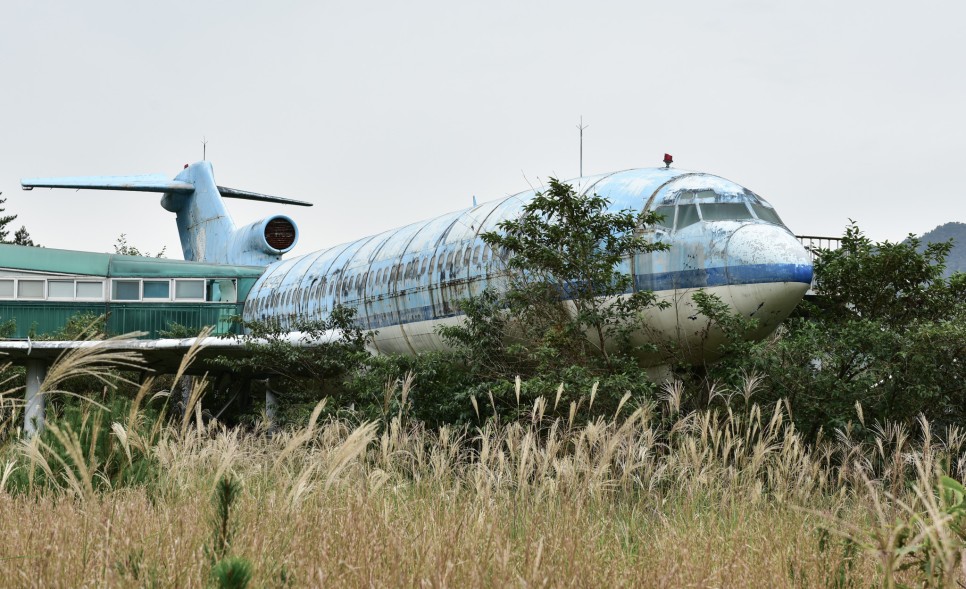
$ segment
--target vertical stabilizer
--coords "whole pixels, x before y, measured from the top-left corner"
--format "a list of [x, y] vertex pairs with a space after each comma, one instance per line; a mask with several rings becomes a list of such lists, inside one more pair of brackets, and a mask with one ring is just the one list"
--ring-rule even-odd
[[228, 245], [235, 230], [235, 225], [225, 206], [214, 180], [213, 169], [210, 162], [204, 161], [188, 165], [174, 180], [193, 185], [194, 190], [188, 193], [182, 192], [166, 192], [161, 200], [161, 204], [166, 210], [176, 213], [179, 235], [185, 260], [203, 261], [215, 263], [233, 263], [229, 254]]

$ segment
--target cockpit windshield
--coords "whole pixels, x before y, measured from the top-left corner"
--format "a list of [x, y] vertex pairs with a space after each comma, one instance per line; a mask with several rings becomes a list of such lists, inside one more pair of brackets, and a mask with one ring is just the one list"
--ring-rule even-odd
[[682, 190], [668, 194], [653, 211], [662, 217], [655, 225], [666, 230], [680, 230], [688, 226], [699, 222], [756, 220], [777, 225], [784, 226], [780, 218], [770, 204], [756, 194], [746, 189], [740, 189], [733, 192], [708, 189]]

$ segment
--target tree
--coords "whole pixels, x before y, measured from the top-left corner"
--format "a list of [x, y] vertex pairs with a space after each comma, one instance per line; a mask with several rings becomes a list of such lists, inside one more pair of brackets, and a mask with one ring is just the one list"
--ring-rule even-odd
[[[493, 248], [504, 253], [506, 266], [510, 273], [510, 288], [506, 295], [511, 310], [524, 315], [540, 330], [539, 337], [544, 342], [555, 341], [559, 352], [570, 348], [580, 357], [598, 357], [610, 367], [612, 350], [625, 351], [628, 335], [641, 321], [641, 312], [656, 301], [651, 291], [632, 292], [632, 277], [619, 266], [632, 255], [666, 249], [666, 245], [647, 241], [638, 230], [658, 220], [654, 212], [608, 211], [609, 200], [596, 194], [580, 194], [569, 185], [551, 177], [548, 190], [539, 193], [524, 206], [520, 217], [499, 223], [499, 230], [482, 235], [485, 242]], [[612, 346], [612, 342], [626, 345]]]
[[138, 248], [128, 243], [126, 234], [122, 233], [117, 239], [116, 243], [114, 245], [115, 254], [132, 256], [149, 257], [163, 258], [166, 251], [166, 246], [164, 246], [155, 256], [146, 251], [142, 253]]
[[13, 244], [25, 246], [42, 247], [38, 244], [34, 243], [27, 230], [25, 226], [21, 226], [21, 228], [17, 230], [14, 236]]
[[804, 305], [804, 313], [786, 322], [775, 337], [746, 347], [743, 354], [733, 355], [716, 366], [718, 377], [753, 371], [767, 375], [766, 400], [786, 399], [800, 428], [814, 435], [820, 428], [831, 429], [854, 419], [856, 403], [862, 404], [865, 421], [911, 421], [921, 414], [940, 425], [964, 421], [966, 413], [966, 273], [943, 278], [945, 257], [951, 246], [950, 242], [934, 243], [924, 248], [913, 235], [901, 243], [873, 242], [854, 224], [847, 228], [840, 249], [819, 251], [815, 264], [818, 296], [816, 304]]
[[[8, 225], [17, 218], [17, 215], [0, 215], [0, 243], [11, 243], [16, 245], [20, 245], [40, 247], [39, 244], [35, 244], [30, 237], [28, 232], [25, 226], [21, 226], [16, 232], [12, 241], [8, 240], [9, 232]], [[7, 199], [0, 197], [0, 214], [5, 211], [4, 205]]]
[[586, 395], [593, 389], [598, 391], [596, 411], [613, 410], [626, 391], [640, 392], [652, 386], [637, 364], [637, 349], [631, 341], [631, 334], [643, 325], [643, 311], [656, 302], [652, 291], [633, 292], [632, 278], [626, 268], [629, 257], [666, 248], [644, 238], [641, 228], [658, 220], [654, 212], [610, 211], [608, 199], [595, 194], [581, 194], [568, 184], [551, 178], [548, 189], [537, 193], [516, 218], [500, 223], [497, 230], [481, 236], [505, 264], [504, 288], [490, 290], [460, 305], [467, 318], [462, 325], [440, 328], [439, 333], [465, 356], [467, 366], [477, 374], [476, 387], [462, 394], [512, 403], [519, 395], [511, 381], [519, 374], [524, 399], [554, 393], [562, 383], [576, 395]]
[[[213, 364], [228, 369], [232, 375], [244, 378], [269, 378], [274, 391], [281, 395], [285, 401], [282, 405], [283, 418], [291, 418], [301, 413], [307, 415], [319, 400], [327, 396], [335, 397], [338, 405], [348, 406], [354, 401], [346, 396], [345, 377], [364, 363], [369, 357], [366, 347], [369, 335], [354, 323], [355, 310], [337, 305], [325, 319], [299, 321], [291, 325], [283, 325], [276, 320], [262, 321], [241, 321], [245, 335], [227, 335], [222, 337], [243, 339], [246, 355], [242, 357], [219, 356], [213, 360]], [[294, 342], [289, 337], [294, 333], [298, 333], [298, 341]], [[334, 332], [340, 336], [331, 341], [327, 341]]]

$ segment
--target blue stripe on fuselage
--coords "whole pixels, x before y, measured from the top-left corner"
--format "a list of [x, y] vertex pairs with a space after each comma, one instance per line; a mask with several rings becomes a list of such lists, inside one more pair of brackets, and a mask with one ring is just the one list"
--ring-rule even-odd
[[726, 267], [715, 267], [651, 274], [643, 274], [635, 275], [635, 287], [637, 291], [645, 290], [660, 291], [687, 288], [702, 288], [732, 285], [784, 282], [792, 282], [810, 284], [812, 280], [812, 265], [788, 264], [756, 264]]
[[[727, 267], [717, 267], [635, 276], [635, 285], [637, 290], [667, 291], [677, 289], [705, 288], [732, 285], [779, 283], [788, 282], [810, 284], [812, 279], [812, 269], [811, 265], [787, 264], [759, 264]], [[435, 314], [432, 306], [409, 307], [404, 305], [399, 313], [393, 312], [373, 314], [368, 314], [368, 327], [373, 329], [383, 328], [388, 326], [440, 319], [461, 315], [462, 313]], [[361, 306], [361, 302], [346, 302], [350, 306]], [[400, 292], [397, 296], [405, 300], [407, 292]]]

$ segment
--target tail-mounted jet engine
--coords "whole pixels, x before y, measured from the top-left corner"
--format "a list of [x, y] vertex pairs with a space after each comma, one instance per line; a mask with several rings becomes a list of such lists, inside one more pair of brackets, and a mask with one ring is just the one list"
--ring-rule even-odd
[[26, 191], [36, 187], [65, 188], [156, 192], [164, 193], [160, 203], [163, 208], [177, 214], [177, 224], [185, 260], [247, 265], [267, 265], [278, 260], [297, 244], [298, 230], [293, 220], [286, 215], [275, 215], [236, 229], [222, 198], [233, 198], [311, 207], [312, 203], [250, 192], [216, 185], [211, 164], [205, 160], [187, 166], [173, 181], [162, 175], [53, 178], [34, 178], [22, 180], [21, 185]]
[[286, 215], [275, 215], [255, 222], [235, 230], [231, 238], [230, 251], [239, 252], [260, 252], [272, 256], [279, 256], [291, 250], [298, 241], [298, 230], [294, 221]]

